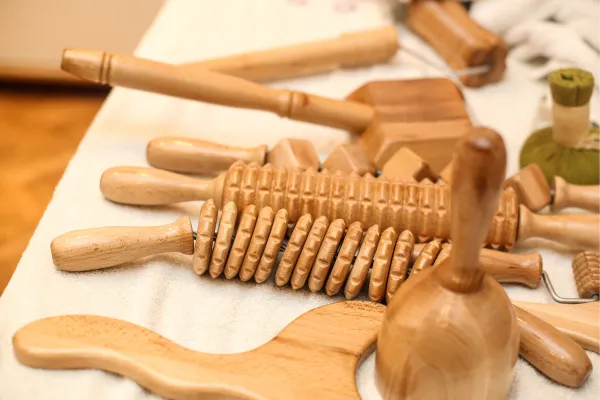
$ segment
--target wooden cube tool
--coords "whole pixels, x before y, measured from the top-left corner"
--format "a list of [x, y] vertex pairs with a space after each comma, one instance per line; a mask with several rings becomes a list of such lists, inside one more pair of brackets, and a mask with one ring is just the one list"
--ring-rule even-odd
[[460, 88], [449, 79], [441, 78], [370, 82], [364, 85], [349, 95], [347, 100], [340, 100], [299, 92], [269, 87], [235, 77], [200, 69], [182, 71], [178, 66], [126, 55], [113, 54], [100, 51], [67, 49], [64, 53], [61, 66], [63, 70], [81, 78], [107, 85], [120, 86], [178, 97], [233, 107], [269, 111], [283, 117], [347, 130], [358, 135], [368, 157], [380, 168], [401, 146], [407, 146], [426, 161], [437, 172], [451, 160], [454, 142], [473, 126], [467, 114]]

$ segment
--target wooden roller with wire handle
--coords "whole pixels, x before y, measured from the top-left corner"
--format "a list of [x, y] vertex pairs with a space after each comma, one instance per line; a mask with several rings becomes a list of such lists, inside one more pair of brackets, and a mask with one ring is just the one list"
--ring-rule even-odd
[[420, 156], [438, 173], [452, 159], [452, 149], [457, 140], [472, 126], [460, 88], [449, 78], [428, 78], [369, 82], [355, 90], [342, 100], [296, 91], [275, 88], [203, 68], [185, 69], [175, 65], [132, 56], [93, 50], [66, 49], [63, 54], [61, 68], [66, 72], [83, 79], [105, 85], [118, 86], [230, 107], [267, 111], [282, 117], [349, 131], [349, 139], [360, 143], [368, 159], [379, 169], [401, 146], [406, 146]]
[[[324, 216], [330, 220], [343, 219], [346, 226], [358, 221], [364, 226], [378, 225], [382, 231], [392, 226], [398, 232], [410, 229], [419, 243], [435, 240], [446, 241], [450, 239], [450, 218], [452, 213], [450, 201], [450, 187], [441, 183], [436, 184], [408, 182], [385, 179], [377, 179], [368, 173], [362, 177], [355, 173], [346, 175], [339, 171], [333, 174], [328, 171], [276, 169], [269, 165], [245, 164], [240, 162], [235, 164], [226, 172], [211, 180], [197, 179], [154, 168], [124, 166], [110, 168], [101, 175], [100, 188], [106, 198], [117, 203], [135, 205], [162, 205], [190, 201], [213, 199], [217, 208], [231, 201], [241, 210], [251, 204], [259, 208], [268, 206], [275, 210], [286, 208], [291, 223], [296, 223], [303, 214], [310, 214], [314, 219]], [[510, 250], [516, 242], [532, 237], [539, 237], [560, 243], [576, 250], [593, 250], [598, 248], [600, 233], [597, 228], [600, 221], [600, 216], [596, 214], [538, 215], [518, 203], [515, 191], [509, 187], [503, 191], [485, 242], [488, 247], [501, 250]]]
[[[341, 218], [328, 224], [325, 216], [314, 220], [309, 214], [303, 215], [290, 234], [286, 235], [288, 220], [285, 208], [274, 212], [269, 206], [259, 210], [251, 204], [239, 215], [234, 203], [227, 203], [219, 220], [214, 201], [208, 200], [201, 209], [197, 233], [193, 232], [190, 217], [183, 217], [168, 225], [141, 227], [103, 227], [69, 232], [54, 239], [51, 245], [53, 260], [59, 269], [73, 272], [112, 267], [143, 257], [166, 252], [178, 252], [191, 255], [194, 271], [201, 275], [207, 272], [213, 278], [222, 277], [262, 283], [272, 278], [278, 286], [288, 285], [295, 290], [308, 286], [309, 290], [335, 296], [341, 292], [348, 300], [367, 293], [370, 300], [377, 302], [389, 301], [397, 290], [411, 277], [432, 266], [443, 246], [437, 240], [418, 247], [411, 232], [406, 230], [398, 235], [392, 227], [382, 232], [376, 225], [365, 230], [358, 221], [347, 228]], [[542, 334], [551, 337], [544, 344], [533, 349], [523, 348], [524, 358], [556, 382], [570, 386], [579, 386], [587, 377], [588, 364], [584, 353], [551, 327], [538, 321], [539, 329], [524, 323], [522, 337], [532, 343]], [[535, 287], [540, 278], [541, 258], [537, 253], [520, 255], [483, 249], [481, 259], [484, 268], [501, 282], [510, 282]], [[551, 364], [538, 360], [554, 360]], [[283, 250], [283, 255], [278, 263], [278, 257]]]

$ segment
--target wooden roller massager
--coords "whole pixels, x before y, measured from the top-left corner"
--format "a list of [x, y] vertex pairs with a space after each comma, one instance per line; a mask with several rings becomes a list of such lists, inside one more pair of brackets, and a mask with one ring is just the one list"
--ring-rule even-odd
[[[241, 398], [249, 400], [302, 399], [360, 399], [356, 384], [356, 372], [361, 359], [368, 354], [374, 343], [384, 315], [385, 307], [377, 302], [346, 301], [325, 305], [306, 312], [294, 320], [273, 339], [258, 348], [243, 353], [231, 354], [206, 354], [183, 347], [148, 329], [125, 321], [95, 315], [73, 315], [50, 317], [31, 322], [17, 331], [13, 337], [15, 355], [19, 362], [33, 368], [56, 369], [76, 369], [91, 368], [100, 369], [130, 378], [146, 389], [163, 397], [176, 400], [187, 400], [193, 398]], [[592, 367], [570, 339], [556, 331], [552, 326], [515, 307], [518, 319], [522, 322], [521, 354], [535, 367], [570, 386], [576, 387], [581, 374], [581, 367]], [[534, 331], [537, 336], [525, 337]]]
[[[197, 232], [193, 232], [190, 217], [183, 217], [172, 223], [160, 226], [136, 227], [105, 227], [72, 231], [59, 236], [52, 241], [51, 250], [54, 263], [59, 269], [67, 271], [82, 271], [113, 267], [147, 256], [168, 252], [193, 254], [193, 268], [200, 276], [208, 271], [212, 279], [224, 275], [228, 280], [238, 276], [243, 281], [265, 282], [273, 274], [277, 286], [289, 284], [294, 289], [301, 289], [307, 282], [311, 291], [318, 292], [324, 287], [327, 295], [336, 296], [344, 286], [345, 297], [353, 300], [365, 286], [372, 301], [388, 301], [410, 274], [415, 275], [424, 269], [440, 263], [448, 257], [452, 245], [443, 245], [438, 241], [417, 245], [412, 233], [406, 230], [399, 233], [392, 227], [382, 230], [377, 224], [367, 227], [356, 221], [347, 227], [343, 219], [329, 220], [324, 215], [314, 219], [309, 213], [301, 216], [288, 235], [289, 213], [284, 209], [275, 211], [269, 206], [260, 209], [250, 204], [240, 211], [232, 201], [226, 204], [219, 219], [217, 207], [211, 199], [201, 206]], [[483, 248], [480, 260], [484, 269], [500, 282], [518, 283], [533, 288], [538, 287], [542, 270], [542, 259], [538, 253], [514, 254]], [[284, 254], [278, 264], [276, 259], [282, 250]]]
[[433, 78], [406, 80], [370, 82], [357, 89], [344, 100], [333, 99], [311, 94], [269, 87], [235, 77], [203, 69], [183, 70], [178, 66], [126, 55], [113, 54], [100, 51], [67, 49], [63, 55], [61, 68], [65, 71], [80, 78], [101, 84], [124, 87], [232, 107], [269, 111], [282, 117], [346, 130], [360, 135], [360, 141], [369, 159], [379, 168], [402, 146], [408, 146], [431, 166], [436, 173], [445, 167], [452, 157], [451, 150], [459, 137], [472, 127], [461, 91], [455, 83], [446, 78]]
[[[378, 225], [382, 231], [392, 226], [398, 233], [408, 229], [413, 233], [417, 242], [450, 239], [451, 204], [449, 186], [441, 184], [413, 183], [376, 179], [370, 173], [361, 177], [357, 174], [345, 175], [339, 171], [332, 175], [328, 171], [276, 169], [267, 164], [261, 167], [256, 164], [246, 165], [240, 162], [233, 165], [227, 172], [211, 180], [201, 180], [157, 169], [138, 167], [114, 167], [105, 171], [101, 177], [100, 188], [106, 198], [117, 203], [136, 205], [162, 205], [188, 201], [213, 199], [218, 209], [231, 200], [240, 211], [252, 203], [259, 209], [268, 205], [274, 210], [287, 209], [289, 222], [296, 223], [303, 214], [311, 214], [314, 219], [324, 216], [329, 220], [343, 219], [346, 226], [358, 221], [364, 226]], [[510, 187], [503, 191], [485, 243], [493, 249], [509, 250], [519, 241], [532, 237], [540, 237], [562, 243], [574, 249], [589, 250], [597, 249], [600, 238], [598, 227], [600, 216], [592, 214], [536, 215], [518, 203], [515, 191]]]

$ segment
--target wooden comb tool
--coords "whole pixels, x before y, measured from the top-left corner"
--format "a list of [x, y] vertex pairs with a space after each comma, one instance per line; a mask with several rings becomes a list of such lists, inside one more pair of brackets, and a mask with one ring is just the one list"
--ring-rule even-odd
[[[218, 208], [232, 200], [240, 210], [253, 203], [258, 209], [269, 205], [274, 211], [284, 207], [288, 212], [290, 222], [295, 223], [301, 215], [309, 212], [315, 219], [323, 215], [331, 221], [341, 217], [347, 226], [357, 221], [366, 227], [377, 224], [382, 231], [392, 226], [398, 232], [409, 229], [414, 234], [417, 242], [427, 242], [435, 239], [446, 240], [450, 238], [450, 218], [451, 214], [450, 186], [427, 183], [409, 183], [395, 180], [377, 179], [368, 173], [361, 177], [354, 173], [345, 176], [340, 170], [333, 174], [328, 171], [318, 172], [311, 168], [305, 171], [278, 169], [268, 164], [264, 166], [236, 162], [228, 171], [211, 180], [197, 179], [158, 169], [126, 166], [110, 168], [102, 174], [99, 187], [106, 198], [117, 203], [137, 205], [161, 205], [213, 198]], [[556, 215], [536, 215], [522, 205], [519, 207], [515, 191], [509, 187], [503, 191], [485, 241], [488, 247], [509, 251], [517, 240], [538, 237], [557, 242], [574, 250], [596, 250], [600, 242], [600, 215], [591, 213]]]
[[95, 315], [71, 315], [51, 317], [35, 321], [21, 328], [13, 337], [13, 345], [17, 359], [23, 364], [34, 368], [57, 369], [74, 369], [93, 368], [100, 369], [130, 378], [145, 388], [164, 398], [186, 400], [194, 398], [236, 398], [249, 400], [282, 399], [361, 399], [356, 387], [356, 370], [362, 357], [375, 342], [385, 306], [376, 303], [352, 301], [335, 303], [319, 307], [304, 313], [288, 325], [272, 340], [254, 350], [235, 354], [211, 354], [198, 352], [181, 346], [148, 329], [125, 321]]
[[600, 213], [600, 186], [596, 185], [576, 185], [567, 183], [564, 179], [559, 176], [553, 177], [553, 184], [552, 188], [548, 183], [541, 168], [536, 164], [530, 164], [506, 180], [505, 185], [514, 188], [520, 202], [532, 211], [537, 212], [549, 205], [552, 212], [557, 212], [570, 207], [578, 208], [597, 213]]
[[353, 134], [360, 134], [360, 142], [369, 159], [379, 168], [402, 146], [407, 146], [424, 159], [436, 171], [448, 163], [451, 158], [451, 148], [472, 124], [468, 115], [461, 90], [453, 81], [447, 78], [429, 78], [406, 80], [369, 82], [348, 95], [346, 101], [300, 92], [273, 88], [232, 76], [204, 69], [182, 70], [180, 66], [132, 56], [91, 50], [66, 49], [63, 53], [61, 68], [72, 75], [104, 85], [120, 86], [188, 99], [232, 107], [268, 111], [285, 118], [346, 130]]
[[304, 169], [313, 168], [317, 171], [320, 167], [319, 155], [313, 144], [307, 140], [291, 138], [282, 139], [270, 150], [265, 144], [254, 148], [243, 148], [223, 145], [218, 143], [197, 139], [181, 137], [161, 137], [151, 140], [148, 144], [146, 150], [147, 160], [152, 167], [170, 171], [206, 175], [215, 175], [227, 171], [231, 165], [240, 160], [246, 163], [255, 163], [262, 166], [267, 162], [278, 168], [297, 168]]
[[[228, 280], [238, 276], [243, 281], [265, 282], [272, 274], [277, 285], [282, 286], [289, 284], [294, 290], [307, 286], [315, 293], [324, 288], [327, 295], [334, 296], [341, 292], [349, 299], [356, 298], [364, 287], [371, 300], [377, 302], [388, 301], [411, 274], [424, 268], [422, 261], [416, 262], [411, 270], [411, 257], [416, 254], [427, 255], [430, 267], [436, 258], [431, 249], [436, 248], [438, 252], [441, 246], [438, 241], [431, 242], [419, 250], [414, 250], [415, 240], [411, 231], [404, 231], [399, 234], [391, 227], [382, 232], [376, 224], [366, 229], [357, 221], [346, 228], [342, 218], [329, 222], [324, 216], [314, 220], [309, 213], [302, 216], [287, 237], [288, 213], [284, 208], [276, 212], [268, 206], [258, 210], [253, 204], [239, 211], [233, 202], [226, 204], [219, 219], [217, 208], [211, 199], [201, 206], [197, 232], [193, 232], [190, 217], [183, 217], [172, 223], [160, 226], [136, 227], [108, 227], [77, 230], [56, 237], [51, 243], [51, 253], [55, 266], [64, 271], [84, 271], [113, 267], [145, 257], [166, 252], [177, 252], [192, 255], [193, 270], [200, 275], [208, 271], [212, 279], [224, 275]], [[486, 249], [481, 256], [482, 268], [501, 282], [513, 282], [536, 288], [542, 268], [540, 254], [520, 255]], [[276, 260], [283, 251], [281, 261]], [[444, 247], [438, 258], [445, 253]]]
[[405, 284], [396, 292], [389, 303], [378, 337], [376, 353], [376, 381], [381, 395], [387, 399], [399, 399], [409, 397], [413, 399], [446, 398], [469, 399], [491, 399], [506, 398], [509, 394], [519, 347], [519, 329], [514, 309], [502, 286], [482, 270], [479, 263], [479, 254], [499, 199], [506, 166], [506, 153], [502, 137], [487, 128], [478, 128], [471, 131], [460, 140], [455, 149], [452, 190], [452, 228], [453, 246], [449, 260], [435, 268], [427, 268]]
[[238, 54], [204, 61], [182, 64], [180, 68], [185, 70], [206, 69], [259, 82], [263, 82], [301, 77], [324, 73], [344, 68], [356, 68], [386, 62], [394, 57], [399, 47], [398, 32], [393, 26], [345, 33], [335, 38], [328, 39], [242, 54]]

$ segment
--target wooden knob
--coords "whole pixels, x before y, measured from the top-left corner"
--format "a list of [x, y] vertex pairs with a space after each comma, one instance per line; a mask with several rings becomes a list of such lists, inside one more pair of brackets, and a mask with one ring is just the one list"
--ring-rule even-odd
[[569, 207], [581, 208], [596, 213], [600, 213], [600, 186], [596, 185], [576, 185], [567, 183], [565, 180], [558, 176], [554, 176], [554, 186], [553, 190], [554, 198], [550, 209], [554, 212], [557, 212]]
[[212, 180], [201, 180], [158, 169], [132, 166], [121, 166], [108, 169], [101, 175], [100, 188], [104, 196], [113, 202], [134, 205], [163, 205], [181, 202], [201, 200], [212, 198], [219, 208], [220, 205], [224, 175], [220, 175]]
[[84, 271], [111, 267], [147, 256], [168, 252], [177, 252], [189, 255], [193, 254], [194, 248], [194, 243], [192, 227], [189, 217], [183, 217], [168, 225], [141, 227], [107, 227], [78, 230], [66, 233], [54, 239], [51, 243], [51, 252], [54, 263], [59, 269], [67, 271]]
[[215, 175], [227, 171], [232, 164], [239, 160], [246, 163], [254, 162], [260, 165], [264, 165], [267, 151], [267, 145], [261, 145], [254, 148], [245, 148], [223, 145], [218, 143], [197, 139], [181, 137], [160, 137], [150, 141], [147, 146], [146, 154], [149, 164], [156, 168], [177, 172], [192, 173], [206, 175]]
[[548, 323], [518, 307], [514, 306], [519, 324], [520, 338], [520, 355], [537, 369], [556, 382], [569, 387], [580, 387], [588, 378], [592, 370], [592, 363], [585, 351], [572, 339]]
[[568, 247], [573, 251], [584, 250], [598, 250], [600, 246], [600, 215], [584, 213], [580, 214], [540, 215], [533, 213], [523, 205], [519, 205], [519, 221], [518, 240], [524, 240], [528, 238], [537, 237], [557, 242]]

